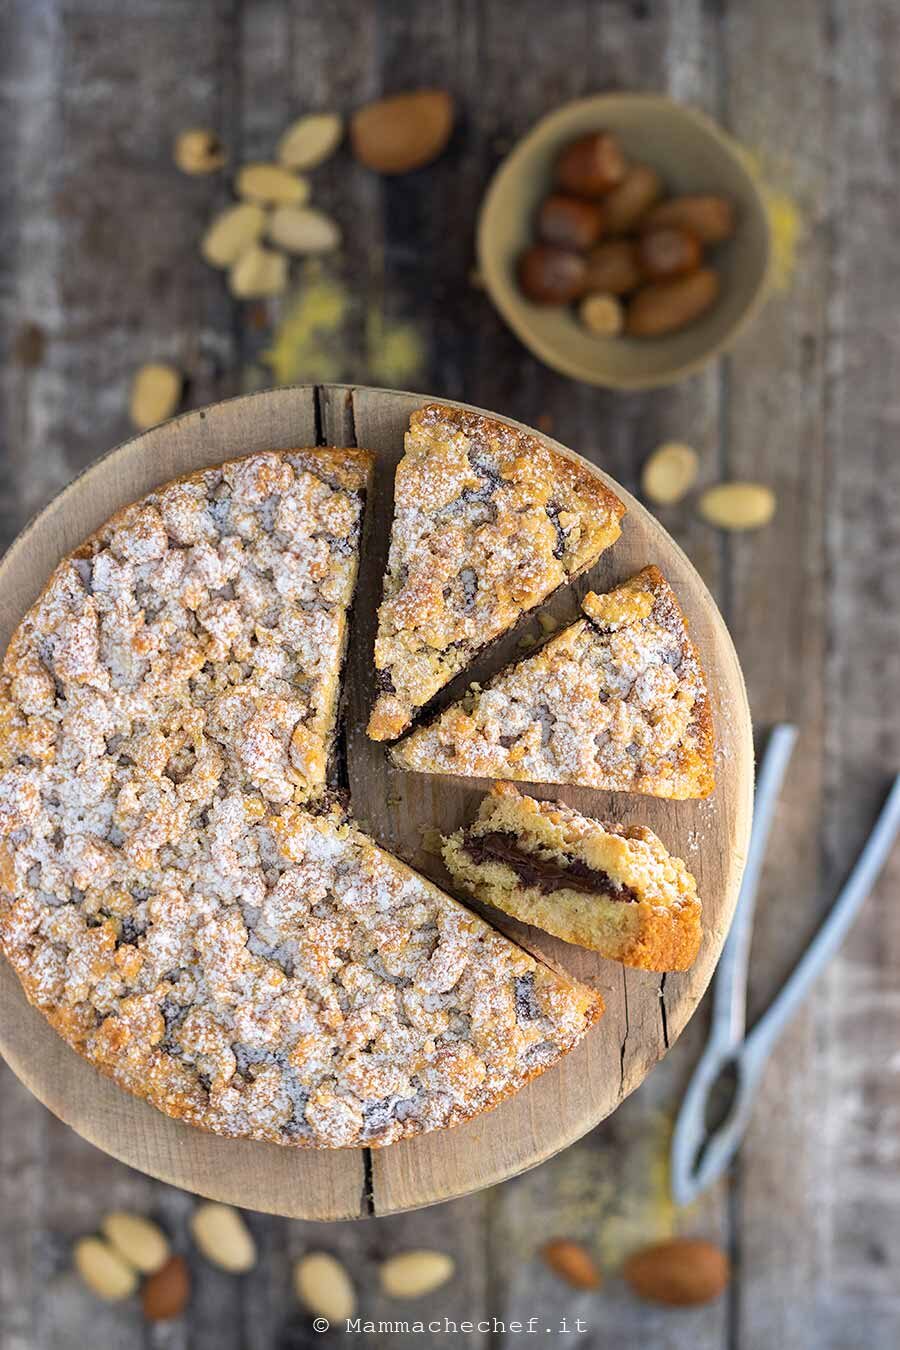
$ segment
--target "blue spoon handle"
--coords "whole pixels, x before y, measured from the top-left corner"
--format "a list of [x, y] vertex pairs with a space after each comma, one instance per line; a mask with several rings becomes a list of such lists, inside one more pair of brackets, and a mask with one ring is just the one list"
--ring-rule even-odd
[[768, 1056], [782, 1031], [815, 980], [837, 950], [887, 860], [900, 827], [900, 773], [894, 781], [877, 821], [850, 875], [817, 933], [769, 1008], [748, 1035], [741, 1056], [757, 1061]]
[[720, 958], [715, 977], [710, 1041], [723, 1048], [734, 1049], [742, 1042], [746, 1027], [747, 981], [756, 899], [768, 841], [782, 784], [797, 736], [797, 728], [790, 724], [778, 724], [771, 730], [761, 762], [755, 793], [751, 834], [742, 882], [731, 928]]

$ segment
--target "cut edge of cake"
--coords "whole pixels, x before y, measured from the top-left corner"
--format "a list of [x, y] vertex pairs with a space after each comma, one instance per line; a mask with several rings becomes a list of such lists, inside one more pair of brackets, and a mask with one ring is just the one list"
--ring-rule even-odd
[[[676, 596], [658, 567], [650, 565], [605, 595], [588, 592], [582, 603], [583, 617], [548, 638], [540, 647], [503, 668], [484, 685], [475, 687], [390, 749], [392, 761], [404, 770], [469, 777], [578, 785], [682, 800], [707, 797], [715, 787], [715, 742], [707, 679]], [[610, 678], [623, 687], [622, 697], [594, 701], [589, 661], [598, 654], [600, 641], [611, 651]], [[639, 658], [648, 638], [667, 650], [645, 654], [645, 665], [633, 675], [626, 664]], [[603, 765], [597, 752], [604, 744], [617, 754], [618, 766]], [[684, 727], [673, 740], [663, 718], [677, 714]], [[579, 676], [584, 669], [584, 687], [578, 690], [559, 673]], [[674, 658], [677, 644], [678, 674], [664, 657]], [[689, 697], [690, 707], [681, 712], [678, 700]], [[614, 647], [625, 643], [617, 666]], [[562, 745], [568, 758], [557, 757], [557, 744]], [[530, 684], [535, 705], [527, 703]], [[646, 767], [638, 767], [642, 751]], [[662, 749], [653, 749], [654, 736]]]
[[[430, 403], [412, 414], [403, 456], [396, 470], [395, 509], [375, 646], [376, 696], [366, 731], [372, 740], [393, 740], [402, 735], [437, 693], [526, 613], [589, 568], [620, 535], [625, 506], [593, 468], [522, 429], [482, 414]], [[486, 503], [486, 521], [476, 523], [474, 534], [491, 566], [497, 566], [505, 547], [512, 552], [506, 572], [489, 578], [484, 589], [496, 611], [479, 635], [459, 635], [466, 625], [464, 605], [475, 605], [479, 587], [472, 542], [447, 564], [449, 514], [443, 523], [438, 518], [460, 503], [471, 505], [480, 495]], [[506, 520], [490, 517], [491, 492], [501, 488], [523, 495]], [[429, 518], [432, 523], [432, 550], [427, 551]], [[459, 601], [464, 608], [453, 616], [453, 605]], [[516, 529], [523, 539], [516, 554]], [[454, 482], [467, 484], [454, 493]], [[435, 503], [423, 510], [422, 501]]]
[[523, 922], [627, 966], [659, 972], [687, 970], [695, 960], [701, 943], [701, 906], [694, 878], [680, 858], [671, 855], [657, 836], [646, 826], [609, 824], [585, 816], [561, 802], [539, 801], [520, 794], [511, 783], [497, 784], [483, 800], [474, 822], [444, 839], [443, 858], [454, 881], [474, 897]]

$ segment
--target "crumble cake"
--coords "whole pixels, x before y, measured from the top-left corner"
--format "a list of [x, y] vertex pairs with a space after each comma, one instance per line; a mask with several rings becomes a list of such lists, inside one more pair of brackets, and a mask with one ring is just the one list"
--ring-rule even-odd
[[[190, 820], [147, 867], [136, 866], [108, 832], [68, 836], [61, 848], [52, 835], [55, 813], [39, 803], [39, 785], [4, 791], [4, 827], [20, 840], [7, 868], [0, 922], [4, 949], [29, 996], [66, 1040], [115, 1081], [171, 1115], [222, 1135], [313, 1147], [377, 1146], [465, 1120], [498, 1104], [570, 1049], [603, 1011], [600, 996], [550, 971], [341, 819], [291, 805], [275, 810], [236, 787], [209, 796], [201, 829]], [[116, 806], [107, 796], [103, 804], [115, 819]]]
[[122, 511], [59, 566], [12, 638], [0, 678], [0, 943], [29, 997], [64, 1038], [104, 1072], [169, 1115], [226, 1135], [321, 1147], [383, 1143], [468, 1118], [495, 1104], [567, 1051], [602, 1012], [602, 1001], [588, 989], [556, 976], [334, 815], [313, 816], [307, 808], [323, 795], [370, 455], [326, 448], [253, 455], [169, 484]]
[[413, 413], [395, 483], [395, 512], [375, 648], [377, 695], [367, 730], [373, 740], [392, 740], [404, 732], [419, 710], [483, 648], [561, 585], [585, 571], [619, 535], [624, 506], [592, 471], [521, 431], [481, 415], [434, 404]]
[[501, 783], [483, 799], [475, 822], [444, 840], [443, 857], [452, 876], [469, 893], [517, 919], [624, 964], [653, 971], [688, 970], [698, 952], [701, 938], [701, 906], [694, 877], [649, 828], [605, 823], [584, 816], [561, 802], [540, 801], [521, 795], [511, 783]]
[[582, 606], [585, 616], [554, 636], [536, 652], [505, 669], [482, 689], [477, 687], [426, 726], [419, 728], [392, 750], [393, 761], [406, 770], [537, 782], [564, 783], [678, 799], [706, 797], [714, 788], [714, 746], [711, 713], [704, 674], [675, 595], [657, 567], [649, 567], [606, 595], [586, 594]]

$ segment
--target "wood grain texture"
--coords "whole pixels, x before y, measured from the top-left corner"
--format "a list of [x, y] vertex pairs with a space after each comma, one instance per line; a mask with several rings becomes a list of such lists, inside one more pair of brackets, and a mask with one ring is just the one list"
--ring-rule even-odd
[[[557, 969], [570, 972], [601, 990], [608, 1009], [598, 1028], [556, 1066], [499, 1108], [463, 1126], [378, 1150], [300, 1151], [220, 1139], [171, 1121], [104, 1080], [67, 1047], [26, 1004], [8, 967], [0, 970], [0, 1047], [15, 1072], [56, 1114], [93, 1142], [137, 1168], [181, 1187], [253, 1208], [306, 1218], [341, 1218], [413, 1208], [482, 1188], [537, 1164], [567, 1146], [616, 1108], [667, 1049], [659, 1009], [660, 977], [630, 971], [497, 914], [488, 915], [498, 926]], [[71, 483], [17, 539], [0, 565], [0, 645], [4, 645], [57, 562], [118, 508], [165, 481], [235, 454], [315, 443], [317, 438], [360, 445], [376, 452], [376, 488], [369, 506], [346, 672], [346, 762], [353, 812], [378, 839], [438, 882], [446, 875], [422, 842], [429, 829], [454, 830], [471, 814], [485, 784], [404, 773], [389, 766], [385, 748], [369, 740], [364, 730], [373, 698], [372, 644], [392, 516], [391, 487], [410, 413], [424, 402], [420, 396], [348, 387], [300, 387], [240, 398], [185, 415], [129, 441]], [[752, 742], [742, 677], [723, 621], [686, 557], [638, 502], [623, 492], [627, 510], [622, 537], [578, 588], [608, 589], [650, 562], [658, 563], [679, 596], [706, 669], [717, 739], [717, 791], [706, 801], [678, 803], [579, 789], [561, 789], [559, 795], [583, 810], [617, 820], [648, 823], [694, 871], [704, 903], [704, 943], [695, 965], [667, 996], [667, 1036], [674, 1041], [693, 1011], [709, 980], [730, 922], [747, 845], [752, 791]], [[505, 664], [518, 643], [515, 629], [469, 669], [464, 679], [481, 678]], [[567, 587], [550, 605], [557, 615], [575, 612], [576, 594]]]
[[[703, 486], [738, 473], [776, 484], [780, 512], [764, 534], [733, 542], [696, 519], [692, 498], [660, 515], [712, 590], [736, 638], [758, 726], [785, 712], [800, 719], [801, 740], [779, 811], [758, 913], [751, 977], [752, 1009], [762, 1009], [797, 956], [866, 831], [884, 781], [900, 759], [897, 712], [897, 393], [897, 18], [892, 0], [797, 0], [565, 0], [445, 0], [440, 4], [363, 0], [9, 0], [0, 7], [0, 346], [0, 534], [3, 542], [101, 449], [124, 439], [128, 378], [146, 358], [184, 362], [192, 407], [238, 391], [268, 334], [255, 331], [193, 247], [206, 217], [229, 197], [226, 179], [184, 180], [169, 162], [171, 138], [187, 124], [216, 126], [237, 162], [270, 151], [287, 118], [431, 82], [451, 87], [461, 114], [448, 153], [427, 171], [389, 182], [363, 172], [345, 150], [314, 175], [314, 199], [342, 223], [346, 247], [325, 269], [345, 285], [350, 300], [337, 336], [309, 351], [301, 379], [396, 383], [497, 409], [551, 432], [635, 491], [642, 461], [662, 439], [689, 440], [700, 453]], [[311, 1246], [337, 1250], [355, 1273], [364, 1312], [482, 1318], [587, 1313], [589, 1333], [545, 1337], [555, 1346], [654, 1345], [670, 1350], [893, 1350], [900, 1340], [897, 1288], [898, 916], [895, 863], [773, 1059], [738, 1169], [688, 1213], [675, 1214], [667, 1200], [665, 1162], [669, 1125], [703, 1037], [705, 1004], [638, 1092], [581, 1142], [514, 1182], [436, 1208], [357, 1224], [328, 1225], [249, 1215], [263, 1259], [238, 1282], [191, 1255], [196, 1294], [185, 1320], [148, 1332], [135, 1306], [100, 1307], [69, 1272], [70, 1242], [118, 1202], [158, 1216], [185, 1252], [192, 1197], [132, 1172], [59, 1123], [0, 1065], [0, 1344], [3, 1350], [134, 1350], [154, 1343], [176, 1350], [306, 1350], [312, 1334], [290, 1291], [290, 1259]], [[622, 397], [582, 388], [545, 370], [523, 350], [470, 279], [474, 218], [497, 161], [536, 120], [568, 97], [629, 88], [666, 92], [704, 109], [746, 142], [770, 184], [798, 204], [803, 228], [792, 278], [727, 361], [670, 390]], [[614, 1273], [627, 1250], [675, 1230], [720, 1238], [734, 1252], [735, 1276], [728, 1295], [707, 1308], [672, 1313], [636, 1302]], [[377, 1293], [377, 1260], [390, 1252], [422, 1243], [454, 1251], [457, 1277], [425, 1306], [390, 1304]], [[605, 1289], [583, 1303], [546, 1273], [535, 1253], [552, 1233], [582, 1237], [604, 1261]], [[386, 321], [408, 324], [419, 343], [413, 372], [387, 378], [378, 341]], [[32, 322], [46, 335], [43, 359], [29, 367], [15, 357], [16, 338]], [[429, 1336], [434, 1345], [522, 1346], [521, 1335]], [[409, 1350], [410, 1337], [384, 1332], [379, 1347]]]

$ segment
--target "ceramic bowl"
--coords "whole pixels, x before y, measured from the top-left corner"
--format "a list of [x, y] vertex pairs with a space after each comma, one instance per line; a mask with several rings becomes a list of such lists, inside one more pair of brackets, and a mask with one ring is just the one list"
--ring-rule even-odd
[[[566, 105], [541, 120], [500, 165], [485, 195], [478, 226], [479, 267], [490, 298], [511, 328], [534, 355], [561, 373], [589, 383], [627, 391], [668, 384], [692, 373], [728, 348], [764, 300], [771, 248], [769, 222], [763, 193], [738, 145], [707, 116], [661, 95], [613, 93], [586, 98]], [[710, 251], [710, 261], [720, 274], [721, 292], [713, 308], [682, 331], [658, 338], [596, 337], [583, 329], [574, 306], [548, 307], [533, 304], [520, 291], [516, 277], [517, 256], [534, 240], [534, 220], [538, 205], [551, 188], [554, 162], [564, 145], [582, 135], [601, 129], [615, 133], [629, 159], [646, 162], [661, 174], [668, 194], [705, 193], [727, 196], [735, 204], [738, 222], [734, 237]]]

